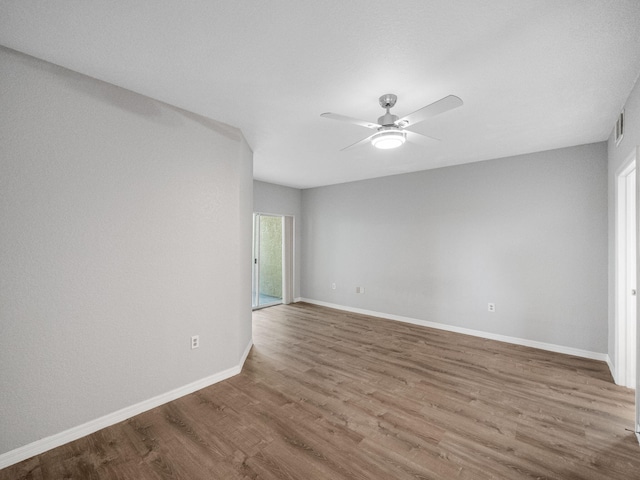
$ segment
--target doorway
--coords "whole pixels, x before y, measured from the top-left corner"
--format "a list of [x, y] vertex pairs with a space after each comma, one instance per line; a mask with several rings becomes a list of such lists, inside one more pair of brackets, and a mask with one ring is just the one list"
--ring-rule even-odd
[[282, 303], [283, 279], [283, 216], [255, 213], [253, 225], [253, 270], [252, 293], [252, 307], [255, 309]]
[[616, 336], [616, 383], [631, 388], [636, 388], [637, 378], [637, 297], [636, 293], [637, 264], [636, 185], [636, 159], [634, 154], [625, 163], [619, 171], [616, 180], [616, 310], [615, 320]]

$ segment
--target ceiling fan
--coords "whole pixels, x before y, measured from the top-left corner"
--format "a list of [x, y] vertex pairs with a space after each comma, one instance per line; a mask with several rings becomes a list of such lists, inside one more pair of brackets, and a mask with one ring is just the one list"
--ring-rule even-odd
[[370, 122], [347, 116], [328, 112], [321, 114], [322, 117], [341, 121], [377, 130], [374, 134], [342, 149], [341, 151], [366, 144], [370, 141], [373, 146], [380, 149], [389, 149], [396, 148], [404, 144], [406, 140], [416, 143], [429, 145], [438, 140], [406, 129], [407, 127], [412, 126], [429, 118], [461, 106], [463, 102], [459, 97], [452, 95], [447, 96], [408, 115], [401, 118], [390, 113], [390, 109], [396, 104], [397, 96], [393, 94], [386, 94], [379, 97], [379, 105], [386, 110], [386, 114], [378, 118], [378, 123]]

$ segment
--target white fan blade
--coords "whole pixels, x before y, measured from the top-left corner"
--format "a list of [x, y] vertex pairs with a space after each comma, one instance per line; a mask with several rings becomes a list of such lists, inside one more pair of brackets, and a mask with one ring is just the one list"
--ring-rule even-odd
[[404, 130], [407, 140], [413, 143], [422, 145], [427, 146], [432, 146], [436, 144], [441, 140], [439, 139], [421, 134], [415, 132]]
[[374, 134], [370, 136], [357, 142], [346, 147], [340, 150], [343, 151], [357, 147], [362, 146], [370, 142], [371, 138], [376, 134]]
[[463, 101], [458, 97], [453, 95], [449, 95], [402, 118], [396, 121], [395, 125], [405, 128], [423, 121], [429, 118], [453, 109], [463, 105]]
[[330, 113], [332, 112], [329, 112], [321, 114], [322, 117], [340, 121], [357, 125], [372, 129], [376, 129], [382, 126], [381, 125], [371, 122], [366, 121], [351, 117], [338, 114]]

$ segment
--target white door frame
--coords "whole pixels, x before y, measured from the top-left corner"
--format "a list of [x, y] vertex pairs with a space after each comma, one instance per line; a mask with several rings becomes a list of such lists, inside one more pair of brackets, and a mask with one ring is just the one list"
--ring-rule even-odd
[[623, 164], [617, 172], [615, 180], [615, 259], [615, 369], [615, 382], [620, 385], [629, 386], [627, 359], [627, 324], [628, 298], [629, 294], [627, 268], [628, 255], [627, 244], [628, 233], [627, 222], [627, 187], [628, 177], [636, 168], [635, 151]]
[[[637, 260], [640, 259], [640, 209], [640, 182], [638, 182], [637, 168], [636, 171], [636, 243], [635, 247], [636, 259], [636, 282], [640, 275], [640, 262]], [[636, 354], [636, 384], [635, 407], [635, 431], [637, 439], [640, 443], [640, 355]], [[636, 353], [640, 344], [640, 331], [638, 319], [638, 294], [635, 298], [636, 306]], [[634, 158], [634, 163], [637, 165], [640, 158], [640, 146], [636, 146]]]
[[[294, 302], [295, 269], [294, 265], [295, 251], [295, 217], [292, 215], [261, 212], [253, 212], [253, 219], [254, 240], [253, 249], [253, 272], [252, 287], [256, 287], [252, 301], [252, 309], [256, 309], [280, 303], [288, 304]], [[259, 252], [254, 251], [260, 242], [260, 230], [259, 226], [260, 218], [265, 216], [281, 218], [282, 222], [282, 287], [281, 302], [272, 303], [261, 305], [257, 300], [259, 296], [260, 266], [259, 257]]]

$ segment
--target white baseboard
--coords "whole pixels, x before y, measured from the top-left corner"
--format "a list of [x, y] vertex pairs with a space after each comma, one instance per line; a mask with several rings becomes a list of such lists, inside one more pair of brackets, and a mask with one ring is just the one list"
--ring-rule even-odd
[[128, 419], [134, 416], [229, 378], [240, 373], [253, 344], [251, 338], [237, 365], [223, 371], [162, 394], [83, 424], [26, 445], [0, 455], [0, 470], [17, 463], [105, 428]]
[[606, 360], [605, 360], [608, 366], [613, 379], [616, 384], [618, 384], [616, 374], [616, 370], [614, 365], [609, 355], [606, 355]]
[[611, 370], [611, 364], [608, 354], [595, 352], [559, 345], [497, 334], [423, 320], [351, 307], [305, 298], [300, 298], [299, 301], [341, 310], [356, 313], [422, 326], [474, 336], [529, 347], [586, 358], [607, 362]]
[[237, 364], [237, 368], [239, 368], [238, 372], [239, 374], [248, 356], [253, 345], [253, 340], [251, 337], [241, 357], [238, 366]]

